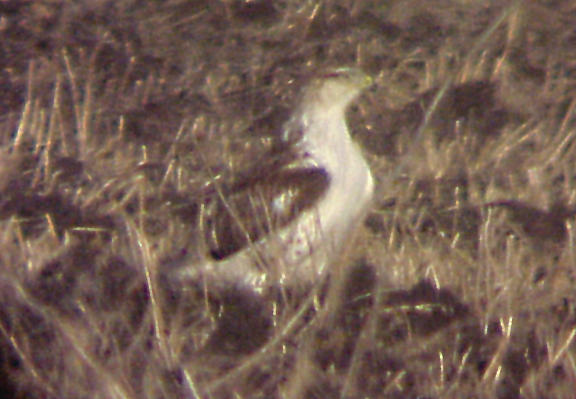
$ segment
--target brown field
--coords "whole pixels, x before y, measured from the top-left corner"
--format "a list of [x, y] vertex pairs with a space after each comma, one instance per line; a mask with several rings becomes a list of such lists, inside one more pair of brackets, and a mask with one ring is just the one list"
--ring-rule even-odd
[[[0, 389], [7, 398], [245, 398], [544, 399], [576, 397], [576, 122], [576, 5], [570, 0], [342, 0], [308, 1], [170, 0], [166, 1], [42, 0], [0, 1]], [[166, 265], [201, 245], [198, 232], [202, 188], [215, 181], [229, 181], [273, 150], [302, 86], [319, 70], [355, 64], [374, 76], [376, 85], [351, 107], [347, 120], [366, 153], [377, 181], [375, 205], [345, 256], [333, 265], [331, 276], [314, 287], [283, 287], [259, 297], [237, 290], [168, 280]]]

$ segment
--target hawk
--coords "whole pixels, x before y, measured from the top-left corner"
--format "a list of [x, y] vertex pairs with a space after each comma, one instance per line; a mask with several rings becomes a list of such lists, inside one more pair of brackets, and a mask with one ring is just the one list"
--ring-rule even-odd
[[244, 174], [242, 178], [227, 187], [220, 187], [202, 206], [201, 230], [205, 236], [202, 257], [177, 271], [178, 279], [205, 279], [215, 284], [235, 284], [259, 291], [269, 285], [306, 284], [318, 281], [328, 270], [330, 265], [343, 251], [356, 227], [361, 223], [371, 204], [374, 184], [369, 166], [357, 144], [353, 141], [347, 126], [345, 113], [348, 106], [372, 83], [372, 79], [357, 68], [338, 68], [326, 72], [312, 80], [302, 92], [298, 106], [284, 127], [283, 140], [290, 144], [292, 155], [289, 162], [276, 162]]

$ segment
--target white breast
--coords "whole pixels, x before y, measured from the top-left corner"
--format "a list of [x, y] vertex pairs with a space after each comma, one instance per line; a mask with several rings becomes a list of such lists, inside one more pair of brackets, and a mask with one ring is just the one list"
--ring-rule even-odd
[[[289, 282], [312, 282], [324, 273], [330, 262], [338, 258], [344, 249], [348, 240], [362, 221], [371, 204], [374, 187], [374, 183], [369, 167], [357, 145], [350, 138], [344, 118], [332, 118], [328, 117], [321, 121], [317, 120], [313, 121], [312, 126], [324, 127], [321, 132], [310, 132], [301, 145], [302, 150], [307, 153], [311, 160], [326, 169], [331, 178], [330, 185], [327, 192], [314, 209], [308, 212], [306, 216], [297, 221], [296, 225], [284, 232], [283, 240], [287, 243], [286, 247], [293, 246], [289, 258], [284, 261], [282, 280]], [[346, 132], [339, 137], [326, 140], [325, 133]]]

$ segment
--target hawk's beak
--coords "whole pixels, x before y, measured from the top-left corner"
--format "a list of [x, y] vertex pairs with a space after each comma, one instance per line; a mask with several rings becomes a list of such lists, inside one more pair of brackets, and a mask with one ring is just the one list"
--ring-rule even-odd
[[363, 88], [372, 88], [375, 84], [375, 82], [372, 76], [368, 75], [365, 75], [363, 84]]

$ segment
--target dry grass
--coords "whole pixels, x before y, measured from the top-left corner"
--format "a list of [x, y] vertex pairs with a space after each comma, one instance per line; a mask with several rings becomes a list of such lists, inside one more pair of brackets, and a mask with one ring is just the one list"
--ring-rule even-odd
[[[575, 246], [576, 157], [574, 103], [576, 64], [575, 8], [570, 1], [495, 1], [435, 0], [287, 2], [174, 0], [166, 1], [1, 1], [0, 86], [0, 350], [2, 390], [11, 398], [572, 398], [576, 373]], [[305, 80], [320, 68], [356, 64], [375, 75], [377, 85], [349, 114], [350, 125], [369, 156], [378, 184], [375, 206], [346, 258], [337, 263], [328, 282], [320, 287], [287, 287], [260, 298], [244, 292], [170, 282], [165, 265], [198, 247], [199, 203], [207, 184], [216, 180], [228, 182], [278, 145], [279, 132]]]

